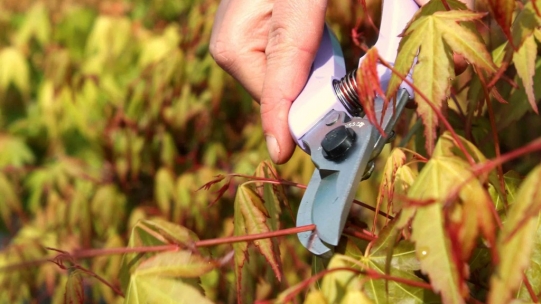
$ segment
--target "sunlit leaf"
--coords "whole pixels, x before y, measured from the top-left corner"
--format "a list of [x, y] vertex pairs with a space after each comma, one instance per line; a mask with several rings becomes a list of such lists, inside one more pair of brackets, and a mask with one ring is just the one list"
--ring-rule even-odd
[[22, 93], [27, 93], [29, 89], [29, 68], [26, 59], [20, 50], [14, 47], [8, 47], [0, 50], [0, 90], [5, 91], [8, 87], [11, 84]]
[[126, 295], [124, 303], [134, 304], [143, 303], [183, 303], [187, 304], [196, 303], [200, 303], [204, 304], [212, 302], [201, 294], [198, 290], [188, 284], [178, 280], [167, 278], [163, 278], [155, 276], [142, 276], [134, 275], [131, 280]]
[[304, 304], [324, 304], [328, 303], [325, 297], [321, 291], [317, 290], [314, 290], [307, 294]]
[[489, 303], [507, 303], [512, 297], [512, 293], [520, 286], [525, 268], [530, 264], [530, 260], [535, 238], [534, 237], [537, 221], [537, 217], [541, 208], [541, 201], [539, 193], [541, 186], [541, 166], [537, 166], [526, 178], [520, 187], [517, 194], [516, 199], [509, 209], [508, 215], [502, 231], [498, 238], [498, 250], [500, 257], [499, 263], [490, 281], [490, 291], [488, 297]]
[[534, 92], [534, 84], [533, 79], [535, 72], [535, 65], [537, 54], [537, 44], [533, 35], [531, 35], [525, 39], [523, 44], [518, 50], [513, 57], [513, 62], [517, 71], [518, 76], [521, 78], [529, 102], [534, 112], [538, 113], [537, 102]]
[[356, 290], [358, 291], [348, 291], [345, 295], [340, 303], [341, 304], [366, 304], [373, 303], [367, 296], [360, 291]]
[[215, 263], [191, 252], [187, 250], [182, 251], [160, 253], [146, 260], [139, 265], [133, 274], [138, 276], [147, 275], [158, 275], [162, 277], [199, 277], [216, 267]]

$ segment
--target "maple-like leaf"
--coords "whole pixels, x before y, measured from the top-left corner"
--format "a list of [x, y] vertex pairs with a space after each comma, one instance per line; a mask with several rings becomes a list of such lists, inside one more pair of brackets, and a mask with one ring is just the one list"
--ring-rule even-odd
[[[441, 146], [439, 142], [435, 150], [435, 154], [423, 169], [408, 192], [408, 197], [416, 201], [435, 201], [422, 206], [409, 205], [404, 208], [403, 213], [410, 217], [414, 213], [412, 223], [412, 239], [416, 245], [417, 255], [421, 262], [421, 270], [429, 276], [434, 290], [440, 292], [445, 303], [463, 303], [468, 291], [465, 281], [468, 276], [466, 262], [475, 246], [479, 232], [489, 240], [493, 239], [494, 231], [494, 224], [490, 215], [490, 197], [479, 180], [475, 179], [468, 163], [456, 155], [450, 155], [450, 149]], [[457, 200], [449, 202], [449, 195], [458, 190], [459, 205]], [[404, 226], [407, 221], [401, 217], [397, 223], [399, 228]]]
[[518, 76], [520, 77], [530, 104], [533, 110], [538, 114], [538, 109], [534, 92], [534, 84], [533, 79], [535, 72], [535, 64], [537, 56], [537, 44], [534, 35], [530, 35], [529, 37], [525, 39], [522, 45], [518, 50], [513, 57], [513, 62], [517, 71]]
[[[492, 72], [496, 70], [495, 66], [484, 44], [474, 32], [466, 26], [459, 24], [459, 22], [473, 21], [482, 18], [484, 14], [467, 11], [438, 11], [430, 15], [421, 17], [414, 21], [406, 30], [400, 45], [395, 67], [398, 73], [403, 75], [407, 74], [417, 55], [417, 62], [413, 70], [413, 78], [414, 84], [422, 94], [416, 93], [415, 100], [418, 106], [417, 111], [425, 126], [426, 146], [428, 153], [432, 154], [436, 137], [435, 130], [438, 124], [438, 119], [432, 108], [439, 110], [445, 97], [449, 95], [450, 79], [454, 77], [454, 72], [452, 56], [455, 53], [462, 55], [467, 61], [484, 70]], [[387, 92], [387, 96], [391, 96], [396, 92], [401, 81], [397, 80], [397, 75], [393, 74]]]
[[487, 1], [490, 11], [504, 33], [511, 42], [513, 38], [511, 32], [511, 25], [513, 20], [513, 16], [515, 5], [515, 0], [489, 0]]
[[541, 187], [541, 166], [537, 166], [527, 177], [519, 189], [517, 194], [516, 199], [509, 209], [506, 221], [501, 233], [498, 238], [497, 246], [500, 258], [499, 263], [491, 279], [490, 284], [491, 288], [488, 297], [488, 303], [508, 303], [510, 300], [514, 291], [519, 287], [523, 277], [523, 271], [529, 264], [534, 242], [534, 234], [536, 230], [537, 218], [541, 205], [540, 191]]

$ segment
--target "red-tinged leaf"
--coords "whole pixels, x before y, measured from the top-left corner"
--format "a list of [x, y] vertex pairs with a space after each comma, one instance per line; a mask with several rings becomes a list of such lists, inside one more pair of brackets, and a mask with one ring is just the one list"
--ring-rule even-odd
[[490, 11], [494, 18], [502, 29], [504, 33], [511, 42], [513, 38], [511, 32], [511, 25], [513, 20], [513, 16], [515, 5], [515, 0], [489, 0], [487, 1]]
[[508, 303], [520, 285], [522, 281], [524, 271], [529, 264], [534, 242], [534, 234], [536, 230], [537, 220], [541, 206], [541, 166], [537, 166], [526, 178], [518, 190], [516, 198], [514, 202], [509, 209], [506, 222], [498, 238], [497, 247], [500, 258], [499, 263], [490, 281], [490, 291], [488, 297], [488, 303]]
[[369, 120], [371, 124], [375, 126], [382, 135], [385, 133], [377, 119], [374, 106], [374, 102], [377, 95], [384, 99], [384, 104], [382, 114], [383, 117], [384, 112], [388, 105], [388, 101], [381, 87], [381, 83], [380, 83], [377, 69], [378, 61], [378, 53], [376, 48], [371, 48], [366, 53], [362, 62], [361, 63], [356, 75], [357, 81], [357, 90], [360, 102], [368, 120]]
[[533, 79], [535, 72], [535, 64], [537, 56], [537, 44], [533, 35], [531, 35], [525, 39], [522, 45], [515, 54], [513, 58], [513, 62], [517, 71], [518, 76], [520, 77], [530, 104], [534, 112], [538, 114], [538, 109], [534, 92], [534, 84]]
[[[267, 232], [271, 232], [267, 224], [268, 216], [268, 212], [266, 215], [262, 210], [266, 210], [263, 204], [262, 198], [251, 188], [249, 183], [245, 183], [239, 187], [235, 203], [235, 208], [240, 208], [245, 225], [247, 234], [258, 234]], [[253, 242], [270, 265], [274, 272], [278, 280], [281, 280], [281, 265], [279, 257], [273, 249], [272, 243], [270, 239], [260, 239]]]
[[69, 274], [64, 295], [64, 303], [72, 304], [79, 303], [84, 303], [84, 298], [83, 277], [80, 270], [74, 270]]
[[142, 262], [134, 272], [134, 275], [158, 275], [162, 277], [174, 277], [193, 278], [200, 277], [218, 266], [216, 263], [199, 255], [193, 253], [192, 251], [184, 250], [185, 251], [167, 252], [160, 253]]
[[453, 72], [451, 67], [452, 55], [449, 49], [445, 46], [440, 32], [436, 30], [436, 26], [434, 17], [425, 17], [419, 20], [419, 29], [415, 30], [422, 33], [423, 37], [420, 46], [417, 63], [414, 68], [413, 73], [414, 83], [418, 88], [429, 100], [427, 101], [419, 94], [415, 94], [415, 100], [417, 104], [417, 112], [425, 126], [426, 151], [430, 154], [432, 154], [436, 140], [436, 128], [438, 124], [438, 119], [432, 108], [428, 103], [432, 103], [433, 107], [440, 109], [444, 98], [449, 94], [450, 82]]

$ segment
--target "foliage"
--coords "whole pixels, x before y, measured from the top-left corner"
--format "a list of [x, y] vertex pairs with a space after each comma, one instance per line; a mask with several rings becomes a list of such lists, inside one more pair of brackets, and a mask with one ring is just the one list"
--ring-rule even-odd
[[[217, 0], [107, 2], [89, 0], [74, 4], [68, 1], [5, 1], [0, 4], [0, 244], [0, 303], [52, 302], [203, 303], [301, 302], [312, 303], [458, 303], [482, 301], [509, 303], [512, 299], [538, 303], [541, 283], [541, 231], [539, 223], [541, 178], [538, 104], [541, 88], [541, 60], [537, 49], [541, 40], [539, 0], [521, 2], [488, 0], [471, 11], [456, 0], [432, 0], [415, 15], [405, 30], [387, 94], [388, 103], [411, 68], [416, 107], [401, 117], [392, 149], [384, 149], [371, 179], [361, 183], [342, 241], [330, 261], [314, 260], [293, 235], [315, 227], [294, 227], [297, 207], [313, 167], [308, 156], [299, 150], [288, 164], [276, 167], [267, 160], [257, 107], [243, 90], [214, 63], [207, 50]], [[378, 1], [331, 1], [328, 16], [343, 45], [347, 59], [354, 60], [375, 40], [370, 16], [378, 9]], [[377, 122], [369, 100], [384, 93], [376, 78], [377, 50], [372, 48], [358, 73], [363, 105], [371, 121]], [[454, 64], [456, 58], [464, 58], [469, 65], [463, 73]]]

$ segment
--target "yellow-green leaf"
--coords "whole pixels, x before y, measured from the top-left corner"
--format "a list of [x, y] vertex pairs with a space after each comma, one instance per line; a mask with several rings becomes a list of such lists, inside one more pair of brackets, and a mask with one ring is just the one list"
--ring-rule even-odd
[[538, 113], [537, 101], [535, 97], [534, 90], [534, 84], [533, 79], [535, 72], [535, 64], [537, 57], [537, 44], [533, 35], [531, 35], [525, 39], [522, 45], [518, 50], [513, 57], [513, 62], [517, 71], [518, 75], [522, 81], [528, 100], [533, 110]]
[[199, 277], [210, 271], [216, 267], [215, 263], [199, 255], [197, 255], [188, 250], [181, 251], [160, 253], [142, 262], [134, 272], [134, 275], [158, 275], [162, 277], [181, 277], [190, 278]]
[[356, 290], [352, 291], [348, 291], [345, 295], [340, 303], [341, 304], [368, 304], [373, 303], [367, 296], [360, 291], [359, 290]]
[[205, 297], [194, 287], [179, 280], [154, 276], [132, 276], [126, 295], [124, 303], [129, 304], [156, 303], [165, 304], [169, 303], [174, 304], [181, 303], [186, 304], [199, 303], [203, 304], [214, 303]]
[[512, 296], [512, 293], [520, 286], [525, 268], [529, 265], [534, 241], [534, 235], [537, 225], [537, 217], [541, 208], [541, 165], [535, 168], [527, 177], [517, 192], [516, 200], [510, 208], [503, 229], [498, 238], [497, 246], [500, 259], [497, 267], [490, 281], [490, 289], [488, 300], [491, 303], [508, 303]]
[[[425, 166], [408, 192], [408, 197], [419, 202], [426, 202], [427, 204], [419, 207], [411, 206], [406, 207], [405, 210], [414, 209], [416, 213], [412, 223], [412, 239], [415, 243], [418, 256], [421, 262], [421, 270], [429, 275], [431, 283], [435, 291], [441, 292], [444, 302], [453, 303], [463, 303], [468, 289], [458, 267], [465, 267], [456, 261], [464, 260], [471, 254], [472, 246], [481, 230], [487, 238], [492, 238], [494, 228], [490, 215], [489, 202], [490, 198], [478, 180], [474, 178], [468, 163], [457, 157], [439, 156], [431, 159]], [[467, 207], [468, 212], [461, 213], [467, 218], [460, 228], [466, 231], [454, 231], [461, 242], [452, 244], [444, 225], [447, 221], [443, 208], [445, 204], [447, 209], [452, 208], [456, 203], [447, 201], [449, 193], [456, 191], [458, 186], [462, 187], [458, 193], [463, 205]], [[460, 252], [461, 256], [454, 256], [453, 252]]]
[[4, 91], [11, 84], [22, 93], [27, 93], [29, 88], [29, 69], [27, 61], [22, 52], [14, 47], [7, 47], [0, 50], [0, 91]]

